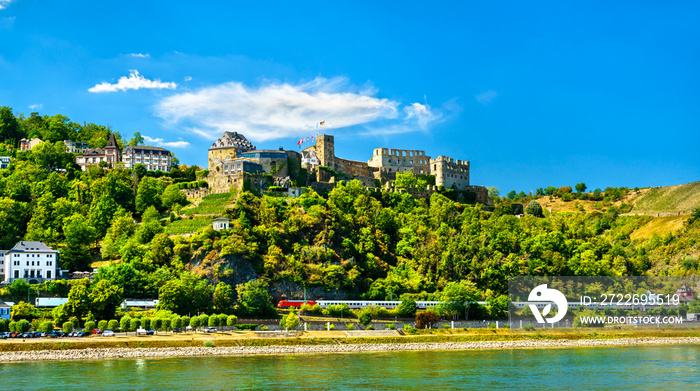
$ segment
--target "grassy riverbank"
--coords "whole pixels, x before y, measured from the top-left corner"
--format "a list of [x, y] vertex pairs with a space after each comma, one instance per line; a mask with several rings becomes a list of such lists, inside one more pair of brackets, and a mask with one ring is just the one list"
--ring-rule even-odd
[[458, 343], [512, 341], [603, 340], [639, 338], [700, 338], [700, 330], [692, 328], [652, 329], [630, 329], [609, 330], [547, 329], [532, 332], [502, 329], [417, 330], [415, 335], [373, 337], [349, 336], [344, 331], [322, 331], [298, 332], [287, 337], [277, 334], [262, 334], [251, 332], [224, 332], [212, 334], [167, 334], [148, 336], [93, 337], [89, 338], [6, 340], [0, 341], [0, 352], [6, 352], [124, 348], [128, 349], [147, 348], [175, 348], [202, 347], [208, 340], [218, 347], [260, 347], [283, 346], [345, 345], [399, 344], [414, 343]]

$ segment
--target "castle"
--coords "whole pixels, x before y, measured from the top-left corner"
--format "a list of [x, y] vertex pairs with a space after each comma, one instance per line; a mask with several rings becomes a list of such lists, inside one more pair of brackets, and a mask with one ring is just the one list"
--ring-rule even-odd
[[[344, 159], [335, 155], [334, 135], [317, 135], [314, 144], [305, 148], [300, 152], [285, 150], [281, 147], [277, 150], [259, 150], [241, 134], [236, 132], [225, 132], [208, 150], [209, 187], [213, 193], [229, 192], [231, 187], [243, 188], [247, 182], [251, 188], [263, 189], [269, 179], [268, 174], [272, 176], [274, 186], [289, 187], [293, 181], [299, 186], [334, 183], [336, 174], [359, 180], [369, 187], [378, 187], [383, 185], [390, 190], [396, 178], [396, 174], [410, 172], [417, 176], [435, 176], [435, 186], [429, 186], [428, 191], [434, 191], [441, 186], [447, 189], [469, 191], [475, 193], [477, 202], [489, 204], [487, 188], [480, 186], [471, 186], [470, 181], [470, 162], [442, 156], [433, 159], [421, 150], [406, 150], [383, 148], [374, 149], [372, 156], [367, 162]], [[306, 169], [306, 175], [302, 174], [301, 168]]]

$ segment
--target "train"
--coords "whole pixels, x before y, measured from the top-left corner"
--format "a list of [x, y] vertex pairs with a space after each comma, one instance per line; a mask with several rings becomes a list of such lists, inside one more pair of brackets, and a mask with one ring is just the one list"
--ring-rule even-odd
[[[372, 306], [385, 308], [390, 310], [398, 307], [402, 301], [383, 301], [361, 300], [282, 300], [277, 303], [277, 308], [300, 308], [305, 303], [311, 306], [318, 304], [321, 308], [327, 308], [332, 305], [347, 305], [349, 309], [360, 309]], [[583, 307], [587, 309], [625, 309], [629, 310], [636, 309], [649, 309], [658, 308], [660, 305], [639, 304], [635, 305], [615, 304], [604, 304], [593, 302], [587, 304]], [[416, 301], [416, 308], [419, 310], [425, 310], [437, 307], [442, 302], [438, 301]], [[536, 307], [542, 309], [548, 304], [543, 302], [533, 303], [522, 301], [512, 302], [513, 307], [517, 310], [523, 309], [529, 304], [535, 304]], [[571, 301], [567, 303], [569, 308], [577, 308], [582, 306], [582, 302]], [[476, 303], [480, 305], [485, 305], [486, 301], [477, 301]], [[675, 304], [666, 304], [666, 306], [675, 307]]]

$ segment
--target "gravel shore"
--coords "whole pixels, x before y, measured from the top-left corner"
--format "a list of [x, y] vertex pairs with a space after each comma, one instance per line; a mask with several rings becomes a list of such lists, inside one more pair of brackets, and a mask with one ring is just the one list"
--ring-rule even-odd
[[79, 360], [125, 358], [150, 358], [210, 356], [265, 355], [296, 354], [327, 353], [377, 352], [390, 351], [453, 350], [490, 349], [557, 348], [618, 346], [700, 344], [700, 337], [663, 338], [643, 338], [598, 339], [588, 340], [543, 340], [495, 341], [452, 343], [405, 343], [371, 344], [309, 345], [252, 347], [193, 347], [171, 348], [115, 348], [95, 349], [6, 352], [0, 353], [0, 362], [34, 361], [47, 360]]

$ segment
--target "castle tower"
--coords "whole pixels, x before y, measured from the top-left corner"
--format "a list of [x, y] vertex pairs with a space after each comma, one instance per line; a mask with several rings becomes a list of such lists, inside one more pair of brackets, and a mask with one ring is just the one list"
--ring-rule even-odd
[[104, 149], [105, 159], [107, 163], [109, 168], [114, 168], [120, 160], [120, 153], [119, 148], [113, 133], [111, 133], [107, 143]]
[[317, 152], [317, 156], [320, 161], [320, 165], [328, 167], [335, 170], [335, 162], [334, 139], [334, 135], [320, 135], [317, 140], [316, 147]]

